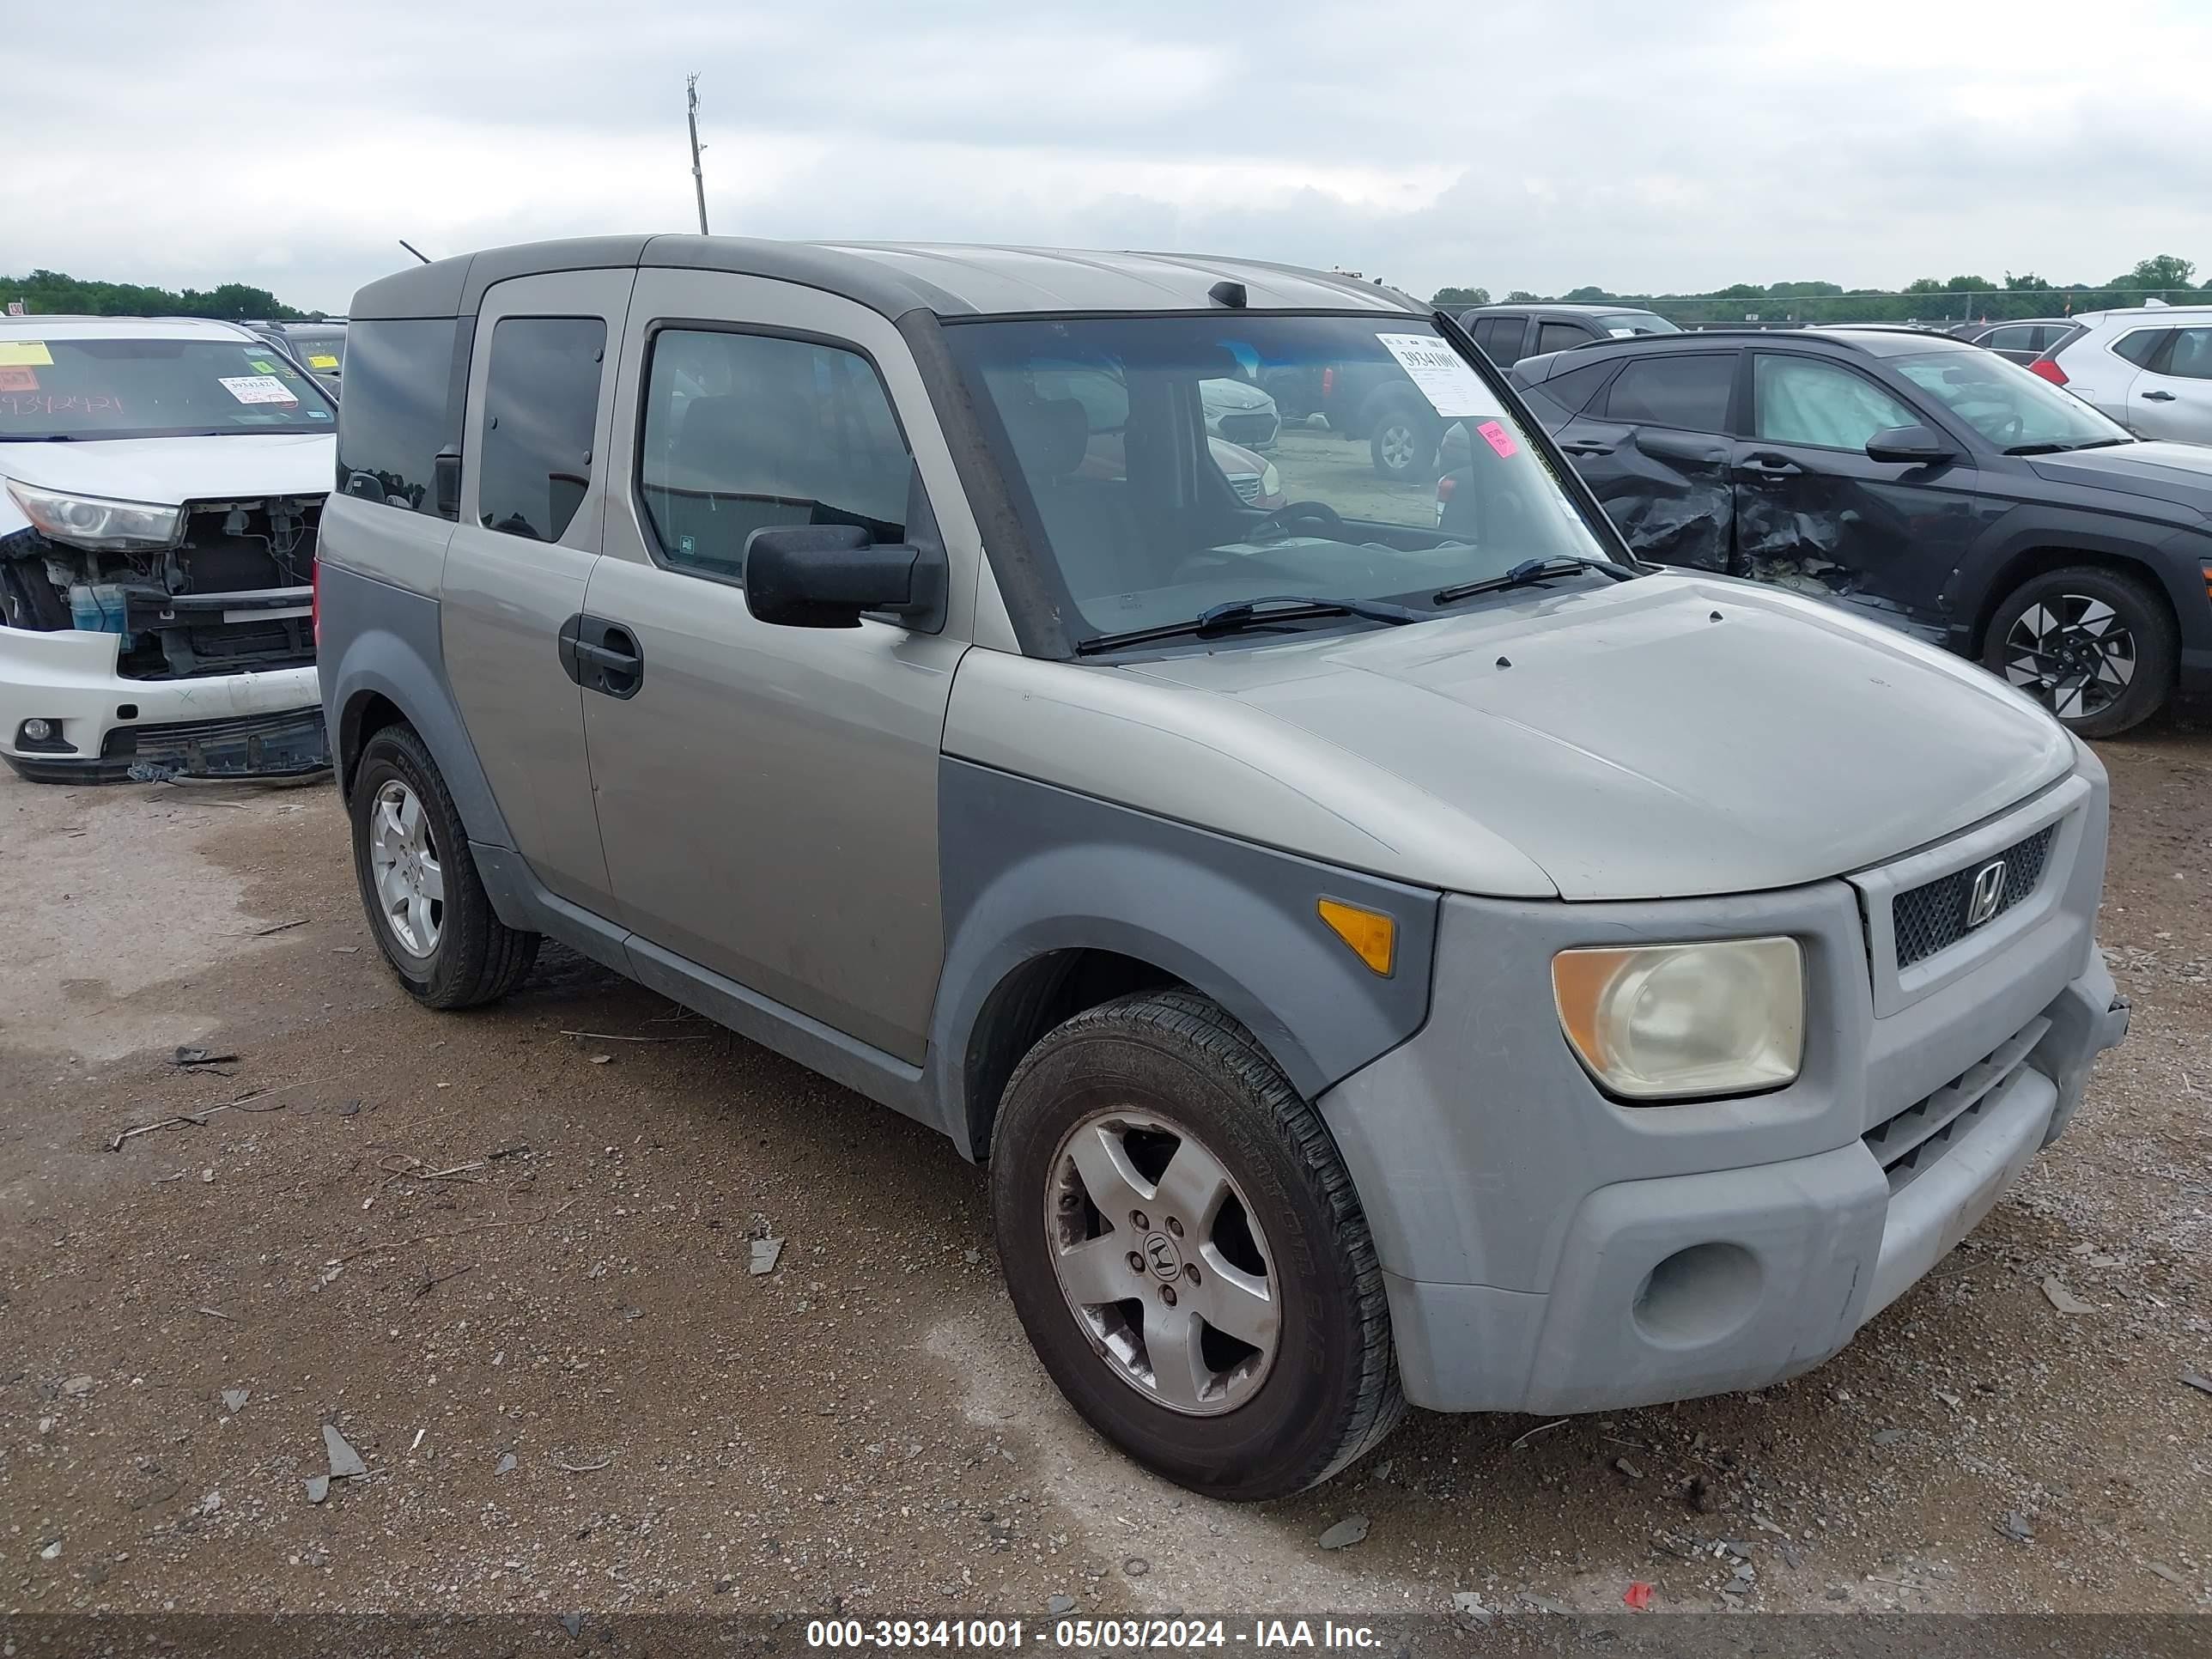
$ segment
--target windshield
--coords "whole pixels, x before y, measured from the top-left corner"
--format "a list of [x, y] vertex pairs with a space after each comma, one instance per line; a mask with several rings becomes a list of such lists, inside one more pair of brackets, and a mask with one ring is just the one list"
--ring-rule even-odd
[[1895, 368], [1999, 448], [2053, 446], [2063, 448], [2130, 440], [2130, 434], [2095, 409], [2005, 358], [1979, 349], [1941, 351], [1893, 359]]
[[[949, 324], [945, 335], [975, 401], [996, 415], [994, 442], [1017, 506], [1089, 634], [1120, 633], [1181, 621], [1215, 605], [1285, 594], [1430, 604], [1438, 589], [1501, 574], [1529, 559], [1609, 557], [1498, 397], [1425, 319], [1224, 314]], [[1300, 370], [1360, 389], [1371, 430], [1358, 441], [1302, 422], [1284, 422], [1264, 456], [1209, 434], [1209, 409], [1221, 403], [1220, 380], [1247, 384], [1254, 362], [1263, 378]], [[1401, 461], [1410, 450], [1413, 464], [1382, 477], [1383, 456]]]
[[1599, 325], [1613, 337], [1678, 333], [1682, 331], [1677, 325], [1654, 313], [1645, 312], [1628, 312], [1605, 315], [1597, 319]]
[[280, 353], [261, 343], [237, 339], [123, 337], [0, 340], [0, 440], [94, 439], [258, 432], [329, 432], [336, 418], [325, 393]]
[[317, 376], [336, 378], [341, 373], [346, 331], [340, 328], [315, 329], [294, 327], [284, 331], [284, 337], [291, 352]]

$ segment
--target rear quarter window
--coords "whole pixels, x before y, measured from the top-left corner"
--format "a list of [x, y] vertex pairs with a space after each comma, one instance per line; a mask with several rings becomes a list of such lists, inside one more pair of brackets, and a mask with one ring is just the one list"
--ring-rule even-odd
[[343, 495], [437, 516], [433, 463], [441, 450], [459, 451], [466, 366], [474, 326], [470, 319], [446, 318], [357, 321], [348, 329], [343, 398], [339, 406], [336, 487]]

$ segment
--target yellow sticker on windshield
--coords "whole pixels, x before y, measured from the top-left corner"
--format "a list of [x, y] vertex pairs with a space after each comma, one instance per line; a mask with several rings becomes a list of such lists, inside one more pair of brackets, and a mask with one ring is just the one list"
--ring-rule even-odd
[[337, 370], [340, 366], [340, 360], [336, 356], [326, 354], [315, 354], [309, 356], [307, 360], [309, 368], [315, 370]]
[[0, 367], [44, 367], [52, 365], [52, 360], [46, 344], [40, 341], [16, 342], [0, 340]]

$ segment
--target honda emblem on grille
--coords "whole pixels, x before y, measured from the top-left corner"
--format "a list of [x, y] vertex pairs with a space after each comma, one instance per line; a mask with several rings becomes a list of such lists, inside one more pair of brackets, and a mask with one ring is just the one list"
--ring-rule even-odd
[[1989, 921], [1997, 911], [2002, 896], [2007, 866], [2002, 859], [1990, 862], [1976, 872], [1969, 890], [1964, 926], [1969, 930], [1978, 927]]

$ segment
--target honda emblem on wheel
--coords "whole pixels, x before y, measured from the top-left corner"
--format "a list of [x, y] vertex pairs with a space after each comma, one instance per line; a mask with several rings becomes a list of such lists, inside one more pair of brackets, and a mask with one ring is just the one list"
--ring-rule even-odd
[[2004, 860], [1996, 859], [1976, 872], [1969, 891], [1965, 921], [1967, 929], [1978, 928], [1996, 915], [2002, 896], [2007, 866]]

